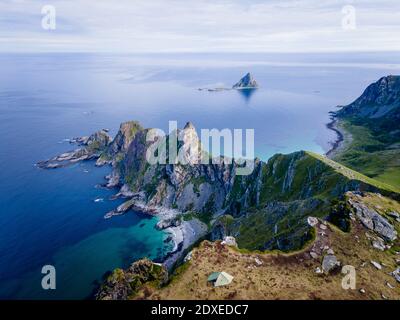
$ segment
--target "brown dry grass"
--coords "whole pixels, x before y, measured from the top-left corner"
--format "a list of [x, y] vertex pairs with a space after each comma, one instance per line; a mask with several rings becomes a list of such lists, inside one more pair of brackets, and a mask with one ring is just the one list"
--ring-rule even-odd
[[[372, 248], [370, 241], [366, 236], [366, 230], [357, 222], [353, 222], [351, 233], [344, 233], [333, 226], [328, 224], [327, 230], [316, 229], [317, 233], [315, 241], [302, 251], [291, 254], [252, 254], [242, 253], [233, 248], [222, 245], [219, 241], [212, 243], [205, 240], [198, 248], [194, 249], [192, 259], [172, 281], [165, 287], [161, 289], [147, 288], [145, 295], [139, 294], [136, 298], [157, 299], [382, 299], [382, 294], [390, 299], [400, 299], [400, 286], [389, 273], [395, 269], [396, 265], [395, 259], [400, 256], [388, 251], [382, 252]], [[323, 246], [328, 246], [333, 249], [339, 261], [344, 265], [351, 265], [356, 268], [357, 276], [357, 290], [344, 290], [341, 285], [343, 275], [338, 271], [333, 274], [327, 275], [315, 273], [315, 269], [320, 266], [324, 254]], [[207, 281], [208, 274], [215, 271], [225, 271], [234, 276], [233, 282], [228, 286], [216, 288], [212, 287]], [[370, 264], [370, 259], [385, 264], [382, 270], [378, 270]], [[309, 253], [311, 249], [319, 254], [319, 259], [313, 259]], [[255, 257], [262, 261], [262, 265], [256, 265]], [[395, 289], [388, 288], [386, 282], [390, 283]], [[358, 290], [362, 288], [366, 290], [364, 294]], [[325, 231], [325, 235], [320, 234]]]

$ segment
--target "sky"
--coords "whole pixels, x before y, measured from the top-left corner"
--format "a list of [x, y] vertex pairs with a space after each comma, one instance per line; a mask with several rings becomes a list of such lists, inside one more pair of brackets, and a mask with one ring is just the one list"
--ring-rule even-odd
[[[103, 52], [136, 53], [191, 52], [348, 52], [371, 51], [400, 51], [400, 0], [234, 0], [36, 0], [0, 0], [0, 52]], [[42, 9], [46, 4], [55, 8], [55, 29], [43, 28], [42, 21], [48, 26], [49, 18], [47, 10], [42, 15]]]

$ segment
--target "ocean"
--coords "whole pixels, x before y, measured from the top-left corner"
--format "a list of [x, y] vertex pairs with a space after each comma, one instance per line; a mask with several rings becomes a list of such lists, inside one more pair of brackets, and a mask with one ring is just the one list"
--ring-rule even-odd
[[[56, 170], [42, 170], [35, 167], [35, 163], [74, 148], [65, 139], [86, 135], [103, 128], [110, 129], [110, 134], [115, 135], [121, 122], [129, 120], [139, 120], [143, 126], [168, 130], [169, 121], [177, 121], [180, 128], [189, 120], [198, 129], [255, 129], [255, 155], [265, 161], [275, 153], [288, 153], [302, 149], [325, 154], [335, 139], [335, 133], [325, 127], [329, 120], [329, 111], [334, 111], [338, 105], [348, 104], [360, 95], [367, 85], [386, 75], [398, 73], [399, 67], [395, 55], [389, 53], [296, 55], [284, 54], [186, 54], [121, 55], [76, 53], [54, 53], [50, 54], [0, 54], [0, 182], [0, 299], [87, 299], [107, 272], [119, 267], [126, 267], [135, 260], [144, 257], [160, 260], [171, 248], [164, 241], [168, 235], [154, 228], [158, 219], [134, 211], [108, 220], [103, 219], [103, 215], [120, 204], [122, 200], [109, 200], [118, 190], [108, 190], [98, 187], [110, 171], [109, 167], [96, 168], [91, 161]], [[197, 88], [229, 87], [250, 71], [261, 87], [250, 94], [236, 90], [211, 92]], [[41, 289], [41, 268], [48, 264], [56, 266], [57, 275], [57, 289], [48, 291]]]

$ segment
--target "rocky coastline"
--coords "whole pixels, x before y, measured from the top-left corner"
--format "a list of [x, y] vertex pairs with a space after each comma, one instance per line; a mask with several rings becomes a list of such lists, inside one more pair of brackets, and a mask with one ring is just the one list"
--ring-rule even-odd
[[335, 132], [337, 136], [335, 140], [331, 142], [330, 141], [331, 147], [325, 154], [328, 158], [332, 159], [334, 158], [341, 152], [351, 143], [352, 139], [351, 134], [344, 129], [340, 121], [336, 116], [335, 114], [332, 114], [330, 122], [326, 124], [326, 127], [331, 130]]
[[172, 242], [173, 246], [170, 252], [160, 260], [158, 262], [162, 263], [167, 270], [171, 270], [174, 265], [182, 256], [187, 248], [188, 248], [208, 233], [208, 229], [206, 225], [196, 218], [186, 221], [182, 217], [182, 212], [160, 206], [153, 206], [147, 205], [143, 199], [143, 194], [134, 194], [132, 198], [123, 203], [115, 209], [107, 213], [103, 218], [108, 219], [120, 215], [130, 212], [129, 211], [142, 213], [157, 217], [159, 220], [155, 227], [159, 231], [163, 230], [169, 234], [169, 235], [165, 242]]

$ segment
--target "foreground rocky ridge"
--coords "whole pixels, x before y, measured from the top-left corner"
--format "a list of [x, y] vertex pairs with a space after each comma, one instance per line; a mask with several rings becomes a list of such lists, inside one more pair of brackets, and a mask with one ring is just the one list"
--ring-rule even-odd
[[103, 300], [125, 300], [134, 297], [135, 294], [144, 284], [159, 287], [167, 283], [168, 277], [168, 272], [161, 266], [163, 265], [156, 264], [147, 259], [143, 259], [133, 263], [127, 270], [117, 269], [110, 274], [102, 285], [100, 290], [96, 296], [96, 299]]
[[[308, 222], [313, 229], [314, 239], [303, 249], [293, 253], [271, 252], [267, 253], [246, 251], [237, 248], [234, 238], [230, 237], [223, 241], [218, 240], [214, 242], [205, 241], [191, 251], [181, 266], [174, 271], [167, 281], [162, 283], [142, 282], [131, 295], [125, 295], [122, 299], [277, 299], [391, 299], [396, 300], [400, 299], [400, 244], [396, 234], [400, 227], [400, 223], [394, 210], [400, 211], [400, 203], [375, 193], [346, 192], [345, 201], [349, 207], [350, 232], [342, 232], [335, 225], [314, 217], [308, 217]], [[365, 222], [365, 217], [359, 214], [356, 202], [364, 206], [363, 211], [372, 212], [394, 228], [395, 235], [384, 239], [379, 223], [376, 228]], [[214, 288], [206, 280], [211, 272], [222, 270], [231, 274], [234, 278], [232, 283], [224, 287]], [[121, 292], [120, 286], [122, 282], [117, 285], [107, 280], [106, 285], [100, 291], [98, 298], [114, 296], [111, 292]], [[343, 279], [345, 275], [341, 273], [343, 267], [354, 270], [356, 279], [352, 288], [343, 288]], [[383, 249], [375, 246], [376, 241], [382, 241]], [[120, 274], [117, 269], [114, 274]]]

